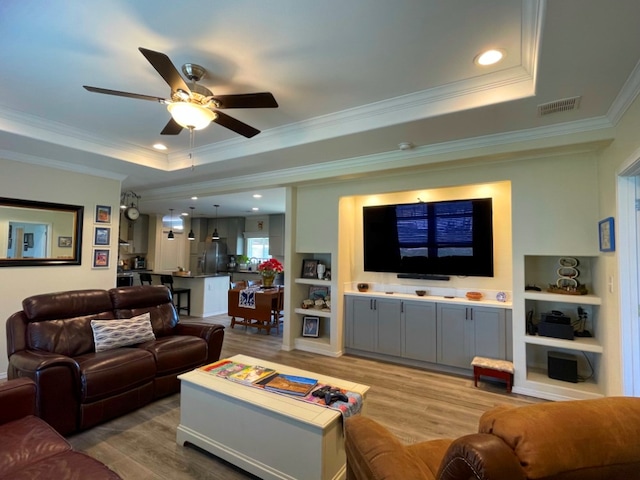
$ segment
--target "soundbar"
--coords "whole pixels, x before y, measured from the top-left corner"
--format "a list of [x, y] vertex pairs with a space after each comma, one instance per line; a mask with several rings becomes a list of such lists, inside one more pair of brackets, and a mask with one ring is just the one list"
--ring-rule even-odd
[[397, 278], [413, 279], [430, 280], [436, 280], [449, 281], [451, 277], [442, 275], [422, 274], [405, 274], [401, 273], [397, 274]]

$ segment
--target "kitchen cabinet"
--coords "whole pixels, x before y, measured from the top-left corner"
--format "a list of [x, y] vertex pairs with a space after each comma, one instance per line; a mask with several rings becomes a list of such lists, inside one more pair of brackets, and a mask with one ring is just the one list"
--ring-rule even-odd
[[127, 225], [127, 240], [129, 243], [127, 251], [133, 254], [146, 254], [148, 251], [149, 223], [149, 216], [142, 213], [136, 221], [126, 221]]
[[439, 364], [463, 368], [470, 368], [470, 364], [474, 356], [481, 356], [503, 360], [507, 359], [506, 317], [505, 310], [499, 308], [470, 306], [439, 303], [437, 311], [437, 360]]
[[284, 234], [285, 214], [274, 214], [269, 216], [269, 253], [273, 256], [284, 256]]

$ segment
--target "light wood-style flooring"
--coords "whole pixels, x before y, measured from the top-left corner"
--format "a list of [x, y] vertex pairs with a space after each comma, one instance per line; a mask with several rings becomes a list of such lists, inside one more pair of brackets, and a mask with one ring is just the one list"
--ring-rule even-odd
[[[345, 355], [338, 359], [299, 351], [288, 352], [280, 350], [282, 337], [273, 330], [270, 335], [243, 327], [229, 328], [230, 320], [227, 316], [208, 317], [204, 321], [226, 325], [222, 358], [240, 353], [372, 386], [367, 397], [367, 414], [388, 428], [404, 443], [408, 444], [436, 438], [453, 437], [475, 432], [480, 414], [497, 405], [506, 404], [519, 406], [543, 401], [530, 397], [506, 393], [504, 384], [481, 382], [478, 388], [473, 387], [473, 378], [460, 377]], [[146, 480], [214, 479], [237, 480], [255, 477], [195, 447], [183, 447], [176, 444], [175, 438], [179, 417], [179, 397], [177, 393], [132, 413], [70, 437], [73, 446], [107, 464], [125, 479]], [[203, 320], [182, 318], [182, 322]]]

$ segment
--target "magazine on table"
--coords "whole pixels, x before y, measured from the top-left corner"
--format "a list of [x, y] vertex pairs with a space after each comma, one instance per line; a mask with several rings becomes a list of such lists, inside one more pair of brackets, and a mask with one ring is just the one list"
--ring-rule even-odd
[[200, 368], [200, 370], [209, 374], [215, 375], [219, 377], [226, 378], [247, 368], [248, 365], [235, 362], [228, 360], [221, 360], [221, 361], [210, 364]]
[[245, 368], [230, 375], [226, 378], [233, 381], [245, 384], [255, 384], [260, 381], [272, 376], [278, 373], [272, 368], [256, 365], [251, 366], [245, 366]]
[[260, 386], [264, 386], [265, 390], [299, 396], [306, 396], [318, 383], [317, 379], [299, 376], [284, 374], [278, 374], [260, 382]]

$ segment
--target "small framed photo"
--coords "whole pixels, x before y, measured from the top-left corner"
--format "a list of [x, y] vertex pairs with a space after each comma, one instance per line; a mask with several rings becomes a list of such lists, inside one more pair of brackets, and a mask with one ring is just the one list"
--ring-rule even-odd
[[320, 260], [312, 259], [304, 259], [303, 262], [302, 273], [301, 277], [304, 278], [317, 279], [317, 268]]
[[32, 233], [25, 233], [23, 239], [24, 247], [27, 248], [33, 248], [34, 246], [34, 234]]
[[615, 251], [615, 240], [614, 221], [614, 217], [609, 217], [599, 222], [599, 247], [601, 252], [611, 252]]
[[92, 268], [108, 268], [110, 261], [110, 250], [106, 249], [94, 249], [93, 254], [93, 261]]
[[94, 246], [110, 246], [110, 233], [111, 227], [94, 227]]
[[72, 246], [72, 237], [70, 236], [59, 236], [58, 239], [58, 247], [67, 248], [71, 248]]
[[111, 224], [111, 206], [100, 205], [96, 205], [95, 218], [95, 223], [102, 223]]
[[303, 316], [303, 330], [302, 335], [305, 337], [319, 337], [319, 330], [320, 318], [316, 316]]

